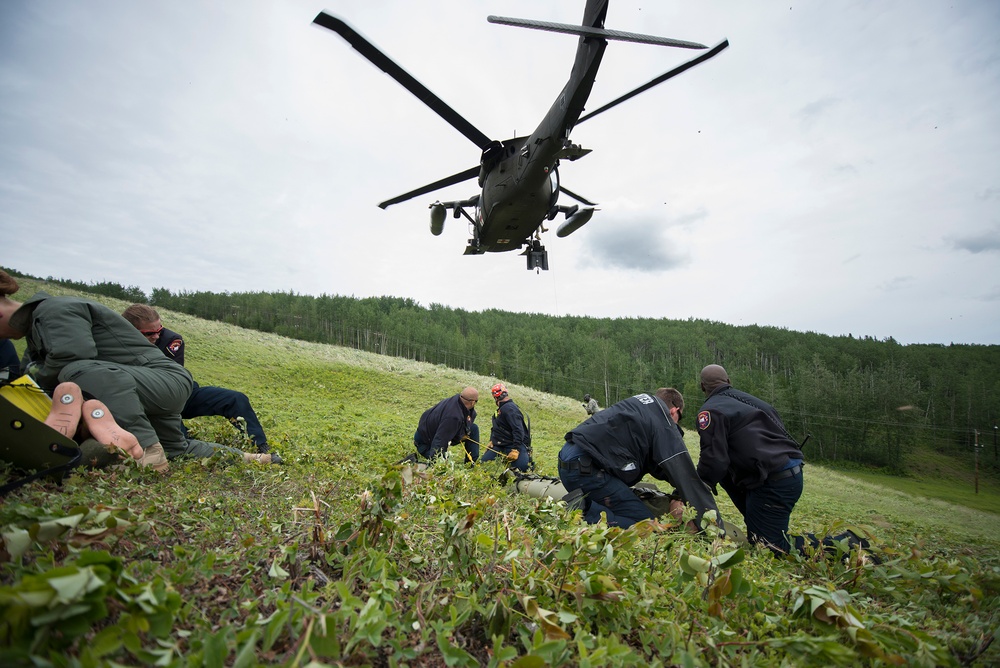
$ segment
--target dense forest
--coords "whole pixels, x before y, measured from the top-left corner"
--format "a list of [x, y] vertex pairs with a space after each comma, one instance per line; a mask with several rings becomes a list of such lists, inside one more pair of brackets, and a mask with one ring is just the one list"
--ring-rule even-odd
[[689, 402], [687, 414], [692, 416], [703, 398], [698, 385], [699, 370], [708, 363], [724, 364], [735, 386], [775, 404], [791, 433], [808, 441], [804, 449], [810, 460], [855, 463], [902, 472], [905, 456], [918, 445], [963, 458], [976, 457], [995, 476], [997, 472], [997, 421], [1000, 410], [1000, 345], [901, 345], [891, 338], [884, 340], [796, 332], [772, 327], [731, 325], [701, 320], [563, 317], [492, 310], [473, 312], [431, 304], [428, 308], [408, 299], [386, 297], [362, 299], [335, 295], [309, 296], [286, 292], [219, 293], [154, 290], [148, 297], [140, 289], [111, 283], [86, 284], [49, 277], [45, 279], [65, 286], [304, 340], [341, 345], [463, 369], [565, 396], [594, 395], [605, 406], [640, 391], [668, 385], [680, 389]]

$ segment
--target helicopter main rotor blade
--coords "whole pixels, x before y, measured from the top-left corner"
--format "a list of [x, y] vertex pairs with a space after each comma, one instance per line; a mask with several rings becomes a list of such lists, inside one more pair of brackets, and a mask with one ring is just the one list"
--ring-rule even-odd
[[588, 206], [596, 206], [598, 205], [560, 185], [559, 190], [570, 197]]
[[693, 49], [705, 49], [709, 47], [699, 43], [651, 35], [642, 34], [599, 28], [508, 17], [504, 17], [489, 15], [486, 20], [491, 23], [542, 30], [553, 32], [577, 35], [585, 37], [597, 37], [606, 39], [656, 45]]
[[729, 46], [729, 40], [725, 40], [707, 52], [670, 70], [628, 93], [606, 104], [592, 112], [584, 115], [578, 119], [577, 125], [624, 102], [649, 89], [717, 55]]
[[320, 12], [315, 18], [313, 22], [338, 34], [363, 56], [403, 86], [482, 150], [491, 142], [489, 138], [413, 77], [343, 21], [324, 12]]
[[385, 201], [378, 204], [380, 208], [385, 209], [390, 206], [439, 189], [465, 181], [478, 176], [480, 169], [478, 165], [435, 182]]

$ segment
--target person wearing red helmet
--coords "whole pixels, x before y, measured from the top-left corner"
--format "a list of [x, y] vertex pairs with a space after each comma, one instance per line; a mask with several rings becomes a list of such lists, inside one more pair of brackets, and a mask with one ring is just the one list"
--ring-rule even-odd
[[505, 385], [501, 382], [491, 387], [491, 393], [497, 405], [497, 409], [492, 419], [492, 427], [490, 439], [481, 461], [489, 461], [501, 456], [507, 458], [509, 467], [525, 472], [532, 468], [530, 428], [522, 412], [510, 397]]

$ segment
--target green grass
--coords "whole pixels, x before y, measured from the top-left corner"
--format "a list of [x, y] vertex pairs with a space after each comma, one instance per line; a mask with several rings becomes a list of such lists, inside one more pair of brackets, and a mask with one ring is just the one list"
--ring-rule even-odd
[[855, 467], [841, 470], [852, 478], [913, 495], [942, 501], [992, 513], [1000, 514], [1000, 486], [997, 475], [998, 468], [994, 460], [991, 448], [985, 448], [979, 452], [978, 472], [974, 453], [968, 452], [958, 456], [936, 452], [927, 448], [917, 448], [906, 457], [907, 474], [902, 476], [881, 474]]
[[[585, 524], [561, 506], [515, 494], [495, 482], [499, 468], [443, 463], [412, 477], [392, 464], [412, 451], [412, 433], [423, 409], [469, 384], [485, 392], [496, 380], [442, 367], [297, 341], [163, 311], [164, 324], [186, 336], [188, 365], [197, 381], [246, 391], [287, 466], [248, 465], [225, 458], [175, 463], [166, 477], [128, 465], [119, 470], [80, 470], [61, 483], [35, 483], [4, 498], [0, 513], [5, 549], [0, 555], [0, 662], [44, 665], [466, 665], [527, 666], [554, 665], [955, 665], [1000, 663], [1000, 643], [986, 646], [1000, 624], [1000, 526], [996, 486], [981, 486], [982, 506], [965, 503], [956, 477], [935, 492], [949, 501], [920, 493], [914, 480], [806, 466], [806, 490], [792, 517], [792, 532], [828, 533], [852, 526], [869, 536], [885, 563], [877, 565], [860, 554], [777, 560], [765, 552], [652, 524], [627, 531]], [[562, 436], [584, 417], [578, 401], [507, 383], [512, 395], [532, 418], [536, 462], [551, 476]], [[202, 418], [191, 423], [200, 438], [241, 446], [239, 435], [221, 418]], [[479, 403], [485, 439], [492, 405]], [[723, 516], [738, 517], [727, 498], [719, 497]], [[696, 453], [696, 434], [689, 430], [685, 440]], [[38, 287], [26, 280], [21, 297]]]

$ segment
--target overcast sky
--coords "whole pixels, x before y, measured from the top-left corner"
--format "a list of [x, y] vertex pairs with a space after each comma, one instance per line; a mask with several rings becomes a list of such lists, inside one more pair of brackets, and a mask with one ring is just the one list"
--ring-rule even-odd
[[[0, 264], [35, 275], [183, 291], [293, 291], [301, 294], [390, 295], [470, 310], [496, 309], [603, 317], [691, 318], [920, 343], [1000, 343], [1000, 3], [979, 1], [793, 2], [611, 0], [607, 28], [731, 46], [718, 57], [576, 128], [571, 139], [594, 152], [560, 168], [562, 185], [600, 204], [591, 221], [567, 239], [544, 233], [551, 271], [529, 272], [516, 252], [463, 257], [468, 224], [449, 217], [440, 238], [430, 235], [428, 205], [436, 199], [464, 199], [476, 193], [475, 180], [380, 211], [377, 202], [478, 164], [479, 150], [336, 35], [310, 23], [321, 9], [342, 17], [491, 138], [504, 139], [532, 131], [569, 76], [576, 37], [487, 23], [490, 14], [579, 24], [584, 0], [320, 0], [242, 0], [238, 2], [167, 2], [4, 0], [0, 8]], [[679, 49], [615, 42], [609, 44], [588, 108], [595, 108], [697, 54]]]

